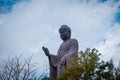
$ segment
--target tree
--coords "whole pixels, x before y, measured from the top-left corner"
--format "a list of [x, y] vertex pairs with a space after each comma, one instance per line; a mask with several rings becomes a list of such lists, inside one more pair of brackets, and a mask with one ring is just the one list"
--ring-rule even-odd
[[12, 59], [7, 58], [9, 59], [5, 60], [3, 60], [3, 62], [0, 66], [0, 80], [31, 80], [32, 79], [33, 80], [35, 77], [36, 71], [37, 70], [33, 68], [34, 64], [31, 64], [31, 58], [33, 57], [31, 57], [27, 59], [21, 60], [20, 58], [22, 57], [16, 57]]
[[88, 48], [84, 51], [86, 52], [81, 51], [78, 55], [78, 57], [73, 58], [72, 61], [72, 65], [70, 65], [67, 67], [66, 68], [63, 73], [61, 77], [58, 79], [62, 80], [64, 78], [65, 79], [69, 78], [71, 80], [78, 80], [76, 79], [80, 80], [78, 79], [82, 80], [86, 80], [94, 78], [93, 77], [94, 71], [98, 64], [99, 64], [98, 61], [100, 60], [99, 57], [100, 53], [99, 55], [98, 50], [94, 49], [90, 50], [92, 49]]
[[94, 79], [99, 80], [103, 79], [108, 80], [115, 80], [115, 67], [113, 63], [113, 62], [112, 58], [110, 61], [104, 62], [106, 61], [101, 61], [99, 65], [98, 64], [96, 72], [95, 75], [96, 73], [96, 78]]
[[78, 55], [78, 57], [72, 59], [72, 65], [70, 65], [64, 69], [64, 71], [62, 75], [58, 80], [120, 80], [120, 63], [119, 66], [117, 68], [114, 66], [112, 58], [110, 61], [106, 61], [106, 62], [102, 60], [102, 62], [99, 57], [101, 55], [98, 50], [94, 49], [96, 48], [92, 49], [88, 48], [83, 52], [82, 50]]
[[115, 76], [116, 80], [120, 80], [120, 61], [119, 64], [117, 68], [115, 68]]

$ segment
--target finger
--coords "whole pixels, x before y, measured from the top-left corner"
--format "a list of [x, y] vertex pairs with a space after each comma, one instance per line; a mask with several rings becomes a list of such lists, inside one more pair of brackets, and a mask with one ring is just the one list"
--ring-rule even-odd
[[46, 50], [44, 49], [46, 48], [42, 47], [43, 50]]
[[45, 48], [43, 45], [42, 48]]
[[45, 48], [43, 49], [47, 50], [49, 49]]
[[42, 47], [46, 50], [48, 48], [44, 47]]

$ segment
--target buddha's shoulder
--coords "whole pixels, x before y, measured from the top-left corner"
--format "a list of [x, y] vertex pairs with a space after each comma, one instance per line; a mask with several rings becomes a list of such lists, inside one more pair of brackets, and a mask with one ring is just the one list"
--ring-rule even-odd
[[71, 42], [75, 42], [76, 43], [77, 42], [78, 43], [77, 39], [71, 38], [73, 39], [68, 40]]

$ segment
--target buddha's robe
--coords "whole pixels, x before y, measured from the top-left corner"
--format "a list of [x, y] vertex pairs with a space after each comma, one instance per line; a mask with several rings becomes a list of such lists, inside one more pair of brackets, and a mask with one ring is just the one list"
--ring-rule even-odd
[[60, 76], [63, 71], [64, 67], [67, 67], [67, 65], [71, 64], [71, 58], [75, 57], [76, 55], [77, 57], [78, 49], [78, 43], [76, 39], [70, 39], [66, 41], [61, 44], [57, 53], [57, 55], [54, 55], [50, 54], [49, 59], [50, 72], [50, 76], [51, 78], [55, 78], [60, 77]]

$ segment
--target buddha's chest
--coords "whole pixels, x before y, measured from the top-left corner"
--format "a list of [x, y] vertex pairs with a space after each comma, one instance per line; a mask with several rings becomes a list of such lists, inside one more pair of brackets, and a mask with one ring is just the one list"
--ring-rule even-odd
[[68, 51], [69, 52], [71, 45], [70, 46], [70, 41], [69, 41], [62, 43], [58, 51], [58, 54], [64, 54], [65, 52], [65, 55]]

